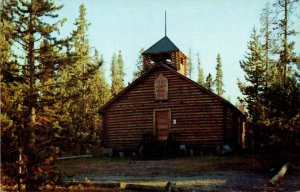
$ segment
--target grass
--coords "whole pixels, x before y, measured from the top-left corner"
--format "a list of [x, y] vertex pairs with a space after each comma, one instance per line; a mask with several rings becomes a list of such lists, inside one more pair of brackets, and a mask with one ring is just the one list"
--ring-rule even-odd
[[113, 158], [112, 159], [106, 158], [97, 158], [75, 159], [66, 160], [58, 161], [56, 164], [57, 168], [70, 176], [86, 174], [93, 173], [97, 173], [102, 175], [131, 176], [146, 176], [161, 175], [184, 176], [191, 176], [196, 175], [204, 171], [212, 171], [219, 170], [217, 171], [228, 170], [255, 170], [259, 169], [259, 163], [249, 155], [243, 156], [230, 156], [226, 157], [214, 156], [192, 157], [181, 158], [156, 161], [135, 161], [131, 159]]
[[[237, 183], [252, 180], [252, 183], [260, 183], [258, 187], [263, 186], [263, 182], [268, 181], [269, 176], [260, 174], [248, 175], [251, 172], [263, 171], [262, 155], [239, 155], [237, 156], [228, 156], [224, 157], [220, 156], [200, 156], [170, 159], [154, 161], [139, 161], [127, 158], [102, 158], [98, 157], [62, 160], [57, 161], [55, 165], [58, 169], [64, 172], [66, 176], [65, 180], [70, 181], [74, 180], [80, 182], [70, 182], [66, 187], [61, 189], [57, 188], [54, 190], [61, 191], [67, 189], [71, 191], [94, 191], [108, 189], [107, 191], [117, 191], [124, 188], [128, 184], [148, 185], [161, 187], [165, 186], [167, 181], [176, 182], [176, 187], [186, 189], [198, 189], [201, 191], [214, 191], [220, 189], [215, 187], [220, 187], [226, 191], [232, 187], [241, 187], [236, 189], [240, 189], [244, 185], [249, 187], [249, 183], [245, 183], [240, 186], [235, 184]], [[300, 180], [296, 174], [283, 181], [283, 185], [285, 189], [298, 189]], [[243, 173], [244, 176], [240, 175], [236, 175], [233, 177], [229, 175], [222, 175], [221, 171], [230, 171], [226, 173], [233, 175], [237, 173]], [[105, 185], [119, 184], [119, 187], [113, 186], [108, 187]], [[214, 173], [215, 176], [209, 176], [209, 173]], [[197, 176], [205, 174], [201, 179]], [[249, 189], [253, 189], [252, 185]], [[113, 179], [118, 178], [117, 181]]]
[[[241, 155], [237, 156], [228, 156], [224, 157], [218, 156], [202, 156], [179, 158], [154, 161], [137, 161], [126, 158], [96, 158], [74, 159], [58, 161], [56, 165], [59, 169], [66, 173], [66, 175], [73, 176], [65, 180], [70, 180], [74, 179], [80, 181], [84, 180], [88, 176], [92, 181], [113, 182], [116, 177], [121, 177], [118, 181], [120, 184], [120, 189], [124, 189], [127, 184], [134, 184], [151, 186], [156, 187], [164, 187], [169, 178], [176, 183], [176, 187], [188, 189], [198, 189], [210, 191], [215, 190], [215, 186], [226, 186], [227, 180], [222, 177], [220, 178], [205, 178], [200, 180], [194, 177], [208, 172], [231, 171], [251, 171], [254, 169], [259, 169], [259, 165], [251, 155]], [[117, 176], [111, 180], [107, 177], [111, 176]]]

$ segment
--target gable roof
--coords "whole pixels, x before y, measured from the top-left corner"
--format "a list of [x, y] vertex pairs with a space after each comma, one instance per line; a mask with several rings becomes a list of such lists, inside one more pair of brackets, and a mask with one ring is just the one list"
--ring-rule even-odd
[[156, 53], [165, 52], [179, 51], [179, 48], [166, 36], [165, 36], [141, 54], [143, 55]]
[[238, 112], [244, 116], [245, 116], [243, 113], [232, 104], [223, 98], [218, 95], [214, 93], [208, 89], [200, 85], [196, 82], [192, 80], [181, 74], [169, 66], [165, 64], [161, 63], [157, 63], [154, 65], [149, 69], [142, 75], [119, 93], [104, 105], [97, 111], [100, 113], [101, 113], [112, 103], [129, 90], [135, 85], [139, 82], [145, 78], [153, 71], [157, 68], [162, 67], [168, 70], [174, 74], [185, 80], [190, 82], [191, 83], [196, 85], [200, 89], [208, 93], [213, 95], [222, 101], [223, 103], [228, 105]]

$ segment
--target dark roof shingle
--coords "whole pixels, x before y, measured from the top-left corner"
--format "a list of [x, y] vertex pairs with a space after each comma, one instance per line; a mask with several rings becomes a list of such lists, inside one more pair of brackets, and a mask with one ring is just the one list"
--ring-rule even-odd
[[148, 49], [142, 53], [142, 55], [149, 54], [164, 52], [166, 52], [179, 51], [179, 47], [178, 49], [177, 46], [166, 36], [164, 37], [157, 42]]

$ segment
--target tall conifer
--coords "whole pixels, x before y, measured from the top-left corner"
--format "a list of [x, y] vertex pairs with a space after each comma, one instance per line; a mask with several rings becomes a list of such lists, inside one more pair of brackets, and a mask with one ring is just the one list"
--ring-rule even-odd
[[203, 69], [202, 69], [200, 60], [199, 55], [198, 53], [197, 58], [198, 64], [197, 62], [198, 76], [197, 83], [203, 86], [205, 86], [204, 75]]
[[212, 74], [211, 76], [210, 72], [206, 78], [206, 80], [205, 87], [211, 91], [213, 91], [213, 87], [214, 83], [212, 82], [214, 82], [212, 78]]
[[[290, 37], [292, 37], [296, 35], [296, 31], [295, 30], [291, 28], [292, 21], [291, 20], [291, 16], [297, 5], [296, 4], [300, 1], [296, 0], [277, 0], [274, 4], [276, 16], [278, 18], [275, 22], [275, 26], [274, 28], [277, 33], [277, 35], [276, 39], [278, 39], [277, 43], [277, 47], [276, 54], [278, 54], [280, 59], [279, 60], [277, 64], [281, 75], [282, 80], [286, 80], [285, 79], [293, 66], [293, 64], [296, 64], [299, 68], [300, 64], [300, 61], [299, 56], [297, 56], [294, 50], [294, 42], [291, 41]], [[298, 73], [296, 72], [299, 76], [300, 75], [298, 71]]]
[[247, 103], [247, 108], [250, 116], [253, 121], [256, 122], [260, 116], [259, 110], [262, 101], [261, 100], [262, 93], [264, 89], [266, 77], [265, 74], [266, 73], [265, 66], [263, 59], [262, 47], [259, 41], [258, 36], [254, 28], [251, 37], [251, 39], [248, 44], [248, 51], [244, 61], [243, 59], [240, 63], [241, 68], [244, 70], [245, 74], [246, 84], [239, 82], [239, 87], [242, 93], [246, 97], [242, 100]]
[[124, 71], [124, 63], [121, 51], [120, 49], [117, 60], [119, 71], [118, 78], [118, 82], [120, 85], [119, 84], [120, 88], [120, 91], [125, 88], [124, 79], [125, 74]]
[[193, 69], [192, 56], [192, 51], [190, 47], [189, 52], [189, 56], [187, 65], [188, 75], [191, 80], [192, 78]]
[[276, 67], [275, 64], [274, 60], [271, 59], [271, 55], [273, 51], [274, 53], [274, 41], [272, 38], [273, 34], [274, 35], [272, 32], [273, 25], [272, 27], [273, 20], [271, 17], [272, 11], [269, 3], [267, 3], [262, 11], [261, 15], [260, 16], [261, 29], [260, 29], [262, 40], [262, 45], [263, 57], [265, 65], [266, 71], [266, 86], [268, 86], [269, 82], [271, 79], [273, 72], [274, 67]]
[[124, 81], [124, 64], [121, 52], [120, 50], [118, 55], [117, 57], [116, 53], [113, 54], [111, 66], [111, 73], [112, 81], [111, 90], [112, 96], [113, 96], [117, 95], [120, 91], [124, 89], [125, 86]]
[[99, 82], [99, 67], [102, 63], [99, 61], [96, 63], [90, 55], [90, 48], [88, 34], [88, 30], [89, 24], [86, 18], [87, 11], [84, 4], [81, 4], [79, 8], [79, 15], [75, 22], [76, 29], [73, 31], [70, 43], [71, 48], [67, 56], [69, 58], [65, 69], [63, 72], [63, 82], [67, 85], [64, 88], [65, 92], [64, 99], [65, 97], [64, 108], [64, 118], [66, 122], [65, 126], [68, 131], [70, 143], [68, 144], [74, 146], [68, 151], [78, 153], [85, 153], [87, 150], [89, 145], [94, 142], [95, 137], [99, 132], [95, 133], [96, 130], [100, 128], [100, 121], [94, 122], [95, 119], [99, 120], [97, 111], [94, 104], [99, 101], [99, 95], [102, 92], [96, 93], [97, 89], [95, 85], [95, 81]]
[[139, 77], [143, 74], [143, 58], [142, 54], [144, 51], [144, 50], [142, 47], [140, 51], [139, 50], [139, 54], [138, 58], [136, 62], [136, 68], [133, 74], [133, 80], [137, 79]]
[[111, 94], [112, 96], [116, 96], [119, 93], [120, 89], [118, 82], [118, 78], [119, 70], [118, 66], [117, 57], [116, 53], [114, 53], [112, 59], [111, 66], [110, 71], [111, 69], [111, 77], [112, 81], [111, 86]]
[[221, 57], [219, 53], [217, 56], [216, 62], [217, 60], [216, 69], [216, 76], [215, 81], [216, 91], [219, 96], [222, 96], [224, 92], [223, 87], [223, 75], [222, 66]]
[[[6, 13], [4, 18], [8, 20], [12, 23], [13, 28], [9, 29], [12, 35], [8, 42], [14, 42], [19, 49], [19, 52], [15, 52], [16, 55], [22, 54], [26, 57], [18, 61], [23, 66], [21, 71], [17, 66], [19, 79], [22, 84], [19, 88], [20, 99], [22, 100], [22, 105], [17, 104], [16, 116], [19, 117], [15, 119], [14, 126], [18, 129], [18, 133], [16, 133], [18, 150], [17, 149], [18, 158], [25, 159], [21, 168], [15, 157], [10, 159], [12, 164], [19, 169], [17, 178], [22, 178], [26, 185], [26, 191], [35, 191], [40, 184], [50, 180], [50, 175], [55, 172], [50, 173], [48, 169], [52, 167], [46, 165], [56, 154], [58, 145], [57, 140], [60, 134], [58, 122], [56, 117], [50, 109], [54, 104], [53, 100], [46, 99], [42, 93], [45, 92], [39, 84], [41, 76], [45, 77], [49, 74], [48, 80], [50, 80], [50, 70], [41, 75], [41, 59], [39, 56], [41, 50], [39, 45], [41, 41], [45, 40], [50, 42], [48, 48], [59, 45], [59, 41], [51, 35], [53, 32], [58, 31], [58, 25], [62, 24], [65, 20], [56, 20], [57, 16], [54, 12], [62, 8], [62, 6], [56, 6], [53, 1], [46, 0], [42, 2], [34, 0], [28, 1], [16, 1], [3, 1], [1, 5], [3, 9], [1, 14]], [[36, 170], [42, 170], [42, 174], [39, 172]], [[55, 23], [49, 22], [54, 19]], [[9, 150], [16, 151], [14, 148]]]

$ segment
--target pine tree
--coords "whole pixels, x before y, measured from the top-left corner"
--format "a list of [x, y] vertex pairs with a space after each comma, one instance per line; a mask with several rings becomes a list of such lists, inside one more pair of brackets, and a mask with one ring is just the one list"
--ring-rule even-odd
[[205, 86], [204, 75], [203, 70], [201, 66], [200, 58], [199, 57], [199, 53], [197, 56], [198, 65], [197, 66], [198, 72], [198, 76], [197, 83], [200, 85]]
[[[296, 143], [300, 141], [300, 131], [299, 126], [300, 118], [299, 114], [300, 108], [300, 85], [296, 78], [299, 73], [296, 69], [295, 64], [299, 66], [299, 58], [294, 51], [294, 46], [295, 42], [291, 41], [291, 37], [295, 35], [295, 31], [291, 27], [291, 21], [290, 17], [293, 13], [295, 6], [298, 1], [279, 0], [274, 3], [276, 17], [273, 27], [277, 33], [275, 37], [277, 46], [270, 58], [279, 58], [276, 62], [269, 58], [269, 65], [266, 65], [267, 71], [270, 75], [265, 75], [268, 76], [266, 85], [260, 98], [261, 105], [260, 110], [260, 117], [256, 122], [262, 129], [261, 134], [262, 136], [260, 142], [266, 146], [274, 147], [277, 149], [285, 147], [285, 149], [290, 149], [291, 147], [295, 147]], [[262, 24], [265, 31], [264, 39], [267, 40], [266, 35], [266, 18]], [[263, 46], [263, 50], [266, 54], [269, 51], [267, 46]], [[267, 57], [263, 57], [263, 62], [267, 62]], [[266, 14], [266, 10], [263, 10], [263, 14]], [[271, 38], [269, 42], [273, 42]], [[277, 66], [273, 64], [275, 62]]]
[[125, 86], [124, 83], [124, 65], [122, 55], [120, 50], [118, 56], [114, 53], [112, 58], [111, 69], [112, 83], [111, 88], [111, 92], [112, 96], [116, 96], [119, 92], [123, 90]]
[[143, 58], [142, 54], [144, 51], [144, 50], [142, 47], [140, 51], [139, 50], [139, 54], [138, 58], [136, 62], [136, 69], [133, 74], [133, 80], [137, 79], [139, 77], [143, 74], [144, 70], [143, 72]]
[[92, 78], [87, 79], [87, 82], [86, 82], [88, 90], [87, 95], [88, 96], [85, 100], [86, 106], [85, 105], [86, 115], [86, 125], [88, 129], [87, 133], [88, 139], [87, 145], [89, 143], [88, 149], [98, 149], [99, 151], [100, 145], [100, 140], [102, 125], [102, 120], [98, 112], [99, 107], [105, 104], [110, 98], [110, 92], [109, 87], [105, 79], [103, 68], [103, 61], [102, 57], [101, 59], [97, 50], [95, 50], [94, 56], [92, 61], [95, 66], [99, 66]]
[[260, 30], [262, 39], [262, 45], [263, 57], [265, 65], [266, 71], [266, 86], [268, 86], [270, 79], [271, 81], [272, 71], [275, 66], [275, 62], [270, 58], [271, 54], [274, 50], [274, 41], [272, 38], [273, 35], [272, 32], [273, 25], [272, 27], [273, 20], [272, 22], [271, 16], [272, 12], [270, 8], [270, 4], [268, 2], [265, 7], [262, 11], [260, 18], [261, 28]]
[[112, 80], [111, 89], [111, 94], [112, 96], [116, 96], [119, 93], [120, 89], [118, 82], [118, 78], [119, 70], [118, 66], [116, 53], [114, 53], [112, 58], [111, 67], [111, 76]]
[[87, 21], [86, 16], [87, 12], [86, 8], [84, 4], [81, 4], [79, 8], [79, 16], [76, 20], [75, 23], [76, 29], [73, 33], [74, 45], [75, 49], [75, 53], [76, 53], [78, 57], [77, 59], [80, 59], [83, 64], [84, 61], [86, 65], [90, 63], [89, 60], [89, 43], [87, 31], [90, 24]]
[[211, 75], [210, 72], [206, 78], [206, 80], [205, 87], [211, 91], [213, 90], [213, 80]]
[[[272, 147], [275, 149], [283, 148], [288, 149], [295, 146], [300, 140], [300, 131], [299, 126], [300, 118], [299, 114], [300, 108], [300, 85], [296, 78], [297, 71], [293, 64], [297, 64], [298, 60], [293, 50], [294, 42], [288, 41], [289, 35], [294, 35], [294, 31], [290, 29], [289, 22], [289, 17], [292, 13], [294, 4], [298, 1], [279, 0], [274, 4], [276, 16], [280, 19], [277, 21], [270, 21], [270, 15], [271, 11], [267, 4], [261, 15], [261, 28], [263, 44], [259, 42], [258, 36], [254, 29], [248, 47], [249, 51], [246, 56], [246, 59], [239, 63], [246, 74], [246, 83], [239, 82], [239, 87], [241, 91], [246, 97], [240, 101], [246, 102], [248, 111], [252, 124], [254, 136], [257, 146]], [[271, 31], [272, 27], [276, 29], [277, 33], [276, 39], [277, 47], [273, 45], [274, 40]], [[278, 61], [274, 60], [278, 57]]]
[[275, 22], [275, 27], [274, 27], [277, 32], [277, 38], [280, 41], [276, 43], [278, 47], [276, 51], [275, 51], [279, 56], [278, 68], [282, 79], [284, 81], [287, 76], [287, 72], [293, 67], [292, 64], [297, 64], [298, 68], [300, 65], [300, 60], [299, 58], [294, 51], [294, 42], [291, 42], [289, 38], [296, 35], [296, 31], [295, 30], [291, 28], [291, 22], [290, 18], [296, 6], [296, 4], [300, 1], [296, 0], [277, 0], [274, 4], [275, 9], [276, 7], [276, 15], [279, 19], [279, 20]]
[[[79, 8], [79, 17], [76, 19], [75, 24], [76, 28], [72, 35], [74, 48], [75, 48], [73, 54], [74, 59], [74, 63], [72, 67], [70, 72], [77, 75], [72, 81], [75, 81], [72, 87], [70, 87], [73, 91], [69, 94], [72, 96], [78, 95], [71, 99], [71, 104], [69, 107], [69, 109], [72, 121], [71, 124], [75, 132], [75, 140], [79, 139], [84, 140], [87, 138], [88, 132], [88, 127], [87, 122], [88, 124], [87, 115], [88, 117], [87, 109], [86, 100], [89, 94], [87, 91], [87, 81], [92, 75], [89, 71], [93, 70], [91, 60], [89, 54], [89, 45], [88, 36], [87, 32], [89, 24], [87, 23], [86, 16], [86, 9], [84, 5], [85, 4], [81, 4]], [[79, 152], [83, 152], [84, 148]]]
[[215, 82], [217, 94], [220, 96], [222, 96], [224, 92], [223, 87], [223, 77], [222, 66], [221, 57], [219, 53], [217, 56], [216, 74], [216, 77]]
[[244, 84], [238, 80], [238, 85], [240, 90], [244, 96], [240, 101], [242, 104], [246, 104], [248, 116], [253, 126], [251, 127], [254, 134], [253, 136], [256, 143], [254, 145], [259, 146], [264, 137], [265, 137], [263, 133], [264, 127], [260, 126], [258, 123], [264, 119], [264, 96], [263, 98], [266, 82], [266, 69], [265, 63], [263, 59], [263, 54], [262, 45], [260, 44], [258, 36], [254, 27], [249, 43], [248, 41], [248, 51], [246, 55], [244, 60], [240, 61], [240, 65], [245, 73], [245, 78], [246, 82]]
[[[94, 81], [99, 81], [99, 67], [102, 63], [99, 61], [95, 63], [90, 55], [90, 47], [88, 37], [88, 28], [90, 24], [87, 21], [86, 17], [87, 11], [83, 3], [79, 8], [79, 16], [75, 22], [76, 29], [73, 31], [70, 43], [71, 49], [67, 52], [68, 61], [65, 67], [62, 71], [62, 82], [66, 85], [61, 88], [64, 95], [64, 104], [62, 115], [65, 123], [64, 126], [67, 131], [70, 146], [73, 146], [69, 152], [77, 153], [86, 153], [91, 143], [95, 142], [95, 139], [99, 138], [98, 134], [96, 138], [94, 135], [100, 133], [97, 131], [100, 127], [94, 127], [100, 125], [100, 120], [95, 117], [99, 115], [95, 109], [94, 102], [99, 101], [99, 93], [95, 93], [97, 89]], [[97, 123], [93, 120], [98, 119]]]
[[[40, 62], [38, 55], [40, 51], [39, 42], [46, 40], [50, 41], [52, 46], [56, 46], [60, 43], [55, 38], [51, 36], [51, 33], [58, 30], [58, 25], [62, 24], [64, 20], [57, 21], [53, 24], [48, 22], [58, 16], [53, 13], [63, 7], [57, 6], [51, 1], [45, 1], [41, 2], [32, 0], [33, 1], [2, 1], [2, 11], [1, 15], [5, 15], [6, 19], [12, 23], [13, 28], [9, 29], [12, 35], [8, 41], [13, 43], [18, 47], [19, 51], [14, 53], [16, 55], [25, 55], [25, 59], [20, 60], [23, 69], [16, 67], [19, 82], [14, 81], [15, 87], [18, 87], [18, 94], [20, 98], [12, 102], [18, 104], [15, 113], [16, 117], [11, 128], [15, 127], [19, 132], [14, 134], [18, 139], [17, 144], [18, 148], [17, 152], [13, 148], [9, 150], [17, 153], [19, 158], [26, 159], [23, 163], [23, 167], [18, 166], [17, 158], [12, 158], [10, 163], [14, 165], [13, 167], [20, 168], [21, 172], [17, 177], [23, 179], [26, 185], [26, 190], [31, 191], [35, 191], [40, 184], [49, 181], [51, 175], [55, 172], [49, 173], [50, 168], [49, 164], [57, 152], [56, 148], [58, 145], [55, 138], [59, 135], [57, 120], [50, 109], [54, 104], [48, 100], [45, 100], [42, 94], [43, 90], [39, 84], [41, 75], [39, 70]], [[14, 140], [8, 142], [14, 143]], [[18, 86], [19, 83], [24, 85]], [[9, 69], [12, 69], [10, 65]]]
[[241, 83], [240, 80], [238, 84], [242, 93], [246, 97], [242, 100], [247, 103], [247, 107], [248, 111], [250, 117], [253, 122], [257, 122], [260, 116], [261, 98], [264, 89], [265, 83], [265, 72], [266, 74], [265, 65], [263, 59], [262, 47], [259, 41], [258, 36], [254, 28], [251, 37], [251, 39], [248, 44], [248, 49], [249, 51], [245, 57], [246, 60], [240, 61], [240, 67], [244, 70], [245, 74], [245, 79], [247, 83]]
[[[110, 93], [110, 89], [108, 84], [105, 78], [104, 63], [104, 61], [103, 56], [99, 57], [99, 53], [96, 49], [95, 51], [94, 56], [94, 63], [99, 66], [99, 69], [97, 71], [93, 81], [95, 86], [97, 90], [93, 95], [97, 95], [99, 97], [97, 103], [99, 103], [100, 107], [106, 103], [110, 98], [111, 97]], [[97, 107], [99, 107], [98, 105]]]
[[120, 87], [120, 90], [119, 91], [123, 90], [125, 88], [124, 79], [125, 74], [124, 71], [124, 64], [122, 54], [120, 49], [117, 60], [119, 70], [118, 79], [118, 83]]
[[39, 76], [37, 84], [40, 90], [39, 89], [40, 95], [41, 95], [39, 99], [41, 102], [40, 107], [43, 108], [45, 102], [47, 104], [52, 102], [52, 106], [45, 106], [46, 107], [52, 107], [56, 108], [57, 107], [57, 103], [60, 102], [60, 95], [58, 83], [59, 73], [59, 68], [63, 60], [57, 48], [49, 41], [45, 39], [44, 39], [42, 43], [40, 45], [38, 56], [39, 66], [37, 67], [38, 71], [37, 75]]
[[[1, 174], [2, 178], [6, 175], [16, 178], [18, 166], [17, 161], [19, 157], [18, 154], [20, 145], [19, 141], [21, 136], [20, 127], [22, 124], [25, 108], [23, 104], [24, 98], [22, 91], [22, 82], [19, 74], [21, 70], [12, 52], [13, 36], [13, 31], [15, 30], [15, 26], [11, 17], [12, 12], [9, 11], [7, 1], [2, 1], [0, 11], [1, 9], [0, 22], [0, 65], [1, 63], [0, 72], [0, 79], [1, 83], [0, 87], [1, 99], [0, 106], [1, 114], [0, 112], [1, 142]], [[0, 181], [2, 185], [10, 185], [4, 181]], [[20, 190], [20, 184], [17, 180], [13, 180], [14, 182], [19, 184], [18, 190]], [[11, 3], [15, 3], [13, 0]]]
[[188, 75], [191, 80], [192, 78], [193, 67], [192, 58], [192, 51], [190, 47], [189, 52], [189, 56], [187, 65], [188, 71]]
[[290, 75], [285, 78], [285, 81], [281, 81], [279, 78], [268, 86], [264, 92], [264, 99], [263, 108], [261, 116], [260, 121], [256, 122], [261, 126], [259, 127], [265, 128], [261, 134], [263, 135], [261, 142], [266, 146], [270, 146], [276, 149], [291, 149], [295, 147], [300, 141], [300, 127], [299, 129], [300, 121], [300, 83], [296, 79], [296, 75]]

